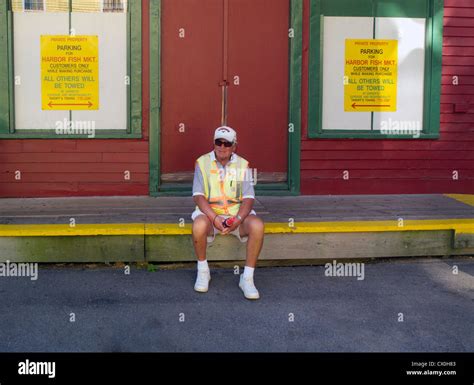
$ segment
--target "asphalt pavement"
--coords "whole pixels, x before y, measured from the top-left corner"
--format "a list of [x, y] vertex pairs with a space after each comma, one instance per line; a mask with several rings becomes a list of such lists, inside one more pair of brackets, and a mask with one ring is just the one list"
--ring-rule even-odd
[[37, 281], [26, 277], [0, 277], [0, 352], [321, 352], [474, 352], [474, 257], [453, 259], [426, 259], [381, 260], [363, 264], [364, 276], [328, 276], [329, 270], [324, 265], [299, 267], [261, 267], [256, 270], [255, 281], [262, 298], [257, 301], [246, 300], [238, 287], [238, 276], [232, 268], [211, 268], [210, 292], [204, 294], [193, 292], [195, 268], [146, 270], [132, 266], [128, 275], [126, 267], [40, 266]]

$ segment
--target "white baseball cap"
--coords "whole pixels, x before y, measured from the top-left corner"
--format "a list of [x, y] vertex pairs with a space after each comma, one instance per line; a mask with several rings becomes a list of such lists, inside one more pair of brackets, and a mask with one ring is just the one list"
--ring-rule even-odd
[[228, 141], [228, 142], [235, 143], [237, 142], [237, 135], [235, 130], [227, 126], [221, 126], [216, 129], [214, 137], [214, 140], [219, 139], [224, 139]]

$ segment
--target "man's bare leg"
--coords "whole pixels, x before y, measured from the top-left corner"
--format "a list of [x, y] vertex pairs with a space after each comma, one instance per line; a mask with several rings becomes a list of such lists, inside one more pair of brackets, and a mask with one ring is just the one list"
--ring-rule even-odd
[[264, 233], [264, 224], [261, 219], [254, 215], [249, 215], [242, 224], [239, 231], [241, 235], [246, 236], [248, 235], [246, 263], [243, 274], [240, 276], [239, 287], [243, 290], [245, 298], [252, 300], [260, 299], [259, 293], [254, 284], [253, 275], [263, 243]]
[[211, 230], [211, 224], [209, 220], [206, 215], [198, 215], [193, 222], [192, 231], [193, 243], [196, 255], [198, 260], [202, 261], [206, 260], [207, 236]]
[[196, 291], [204, 293], [208, 291], [210, 278], [210, 273], [206, 258], [207, 236], [212, 229], [212, 226], [210, 221], [206, 215], [199, 215], [193, 222], [192, 235], [195, 252], [198, 259], [198, 272], [194, 289]]
[[250, 267], [255, 268], [257, 263], [258, 257], [261, 251], [263, 245], [264, 233], [264, 224], [262, 220], [258, 217], [254, 215], [248, 215], [245, 219], [240, 228], [240, 232], [241, 236], [248, 236], [247, 246], [246, 265]]

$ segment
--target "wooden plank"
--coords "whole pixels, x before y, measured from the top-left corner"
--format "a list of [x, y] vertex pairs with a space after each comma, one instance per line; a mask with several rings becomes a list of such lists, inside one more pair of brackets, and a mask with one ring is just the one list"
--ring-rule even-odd
[[103, 152], [102, 157], [103, 162], [120, 162], [141, 163], [148, 163], [148, 153], [104, 153]]
[[78, 190], [79, 195], [83, 194], [87, 195], [98, 196], [129, 196], [127, 195], [148, 196], [148, 183], [82, 183], [78, 183], [77, 192]]
[[[437, 179], [452, 180], [452, 170], [449, 170], [424, 169], [426, 170], [350, 170], [350, 178], [368, 178], [391, 179], [421, 179], [425, 180], [430, 179]], [[301, 174], [303, 179], [315, 178], [328, 179], [343, 179], [343, 170], [303, 170]], [[469, 169], [465, 170], [457, 170], [464, 178], [469, 178], [474, 180], [474, 169]]]
[[454, 56], [444, 56], [443, 59], [443, 65], [458, 66], [468, 66], [473, 60], [473, 56], [467, 56], [469, 55], [463, 56], [456, 56], [452, 55]]
[[[48, 165], [48, 173], [107, 173], [122, 172], [126, 170], [137, 173], [148, 173], [148, 165], [141, 163], [52, 163]], [[13, 172], [20, 169], [23, 172], [45, 172], [45, 166], [40, 163], [4, 163], [0, 165], [0, 172]]]
[[[473, 125], [467, 122], [445, 122], [441, 123], [441, 134], [446, 133], [457, 132], [461, 133], [468, 132], [473, 130]], [[451, 138], [446, 138], [443, 134], [440, 139], [448, 141], [453, 141], [457, 139]]]
[[148, 153], [149, 150], [148, 145], [148, 141], [144, 140], [114, 140], [109, 139], [105, 140], [96, 140], [92, 141], [88, 140], [81, 140], [77, 141], [77, 145], [76, 152], [84, 152], [88, 153], [92, 152], [111, 153]]
[[444, 12], [444, 17], [446, 18], [465, 17], [474, 18], [474, 8], [462, 7], [445, 7]]
[[[391, 257], [409, 257], [463, 255], [474, 255], [474, 248], [453, 249], [450, 245], [452, 241], [452, 234], [448, 231], [423, 231], [419, 232], [366, 233], [330, 234], [324, 233], [307, 235], [303, 234], [271, 235], [266, 236], [260, 260], [289, 260], [378, 258]], [[32, 237], [24, 238], [4, 237], [0, 238], [0, 260], [15, 262], [46, 262], [50, 263], [67, 262], [137, 262], [141, 261], [162, 262], [195, 261], [191, 236], [147, 236], [145, 240], [140, 236], [52, 237]], [[208, 247], [208, 261], [245, 260], [245, 244], [241, 243], [234, 237], [217, 236], [216, 240]]]
[[[458, 95], [452, 94], [454, 95], [442, 95], [441, 98], [441, 102], [444, 103], [458, 103], [473, 102], [474, 100], [474, 96]], [[455, 74], [453, 75], [448, 75], [446, 76], [451, 78], [454, 76], [458, 76], [458, 80], [462, 81], [463, 77]]]
[[[474, 248], [455, 249], [451, 248], [452, 234], [448, 231], [431, 232], [421, 231], [420, 232], [366, 233], [329, 234], [325, 233], [308, 235], [298, 234], [271, 234], [266, 236], [260, 259], [264, 260], [339, 259], [390, 257], [466, 255], [474, 253]], [[147, 261], [169, 262], [174, 261], [195, 261], [191, 238], [184, 236], [147, 236], [145, 245], [146, 249]], [[245, 260], [245, 244], [240, 243], [235, 237], [227, 237], [217, 236], [215, 241], [207, 248], [207, 260], [214, 261]]]
[[[470, 85], [455, 85], [449, 84], [451, 85], [442, 85], [442, 93], [447, 95], [451, 94], [456, 95], [474, 95], [474, 86]], [[474, 58], [469, 58], [472, 63], [474, 59]]]
[[444, 4], [445, 8], [458, 7], [474, 8], [474, 3], [473, 5], [472, 0], [444, 0]]
[[457, 37], [451, 36], [445, 36], [443, 39], [443, 48], [444, 46], [448, 47], [452, 46], [457, 47], [473, 47], [474, 45], [474, 38], [468, 37], [463, 37], [455, 36]]
[[444, 21], [444, 26], [461, 27], [471, 27], [472, 25], [472, 18], [467, 18], [469, 17], [464, 18], [458, 17], [456, 18], [445, 18]]
[[446, 36], [452, 36], [469, 37], [473, 37], [474, 35], [474, 28], [454, 26], [445, 26], [443, 30], [443, 35]]
[[414, 150], [410, 150], [410, 142], [406, 142], [405, 150], [399, 150], [395, 151], [391, 150], [377, 150], [367, 151], [363, 153], [357, 150], [353, 151], [349, 150], [313, 151], [303, 151], [301, 155], [301, 160], [347, 160], [381, 160], [385, 159], [398, 160], [421, 159], [444, 160], [448, 159], [452, 160], [461, 159], [461, 160], [474, 159], [474, 151], [470, 150], [464, 150], [436, 152], [430, 149], [423, 151], [418, 149]]
[[301, 170], [332, 169], [340, 169], [344, 170], [357, 169], [411, 169], [445, 169], [449, 170], [458, 169], [471, 169], [473, 166], [473, 162], [466, 160], [434, 160], [414, 159], [412, 160], [398, 160], [396, 163], [391, 160], [379, 160], [375, 161], [371, 160], [306, 160], [301, 160]]
[[[194, 173], [192, 172], [178, 172], [174, 173], [166, 173], [161, 175], [161, 179], [163, 183], [180, 183], [191, 182], [193, 181]], [[287, 178], [287, 172], [257, 172], [257, 183], [286, 182]]]
[[48, 196], [53, 197], [64, 196], [68, 196], [72, 193], [77, 192], [77, 183], [30, 183], [17, 182], [13, 183], [0, 183], [0, 197], [31, 197]]
[[133, 262], [144, 261], [144, 240], [143, 236], [96, 236], [94, 237], [0, 237], [0, 261], [21, 262], [37, 262], [46, 263], [77, 262], [81, 263], [94, 262]]
[[453, 113], [454, 111], [454, 104], [450, 103], [442, 103], [440, 106], [440, 113]]
[[23, 152], [20, 154], [0, 154], [0, 162], [19, 163], [27, 163], [36, 162], [44, 164], [46, 170], [48, 166], [44, 163], [59, 163], [68, 162], [75, 163], [100, 162], [102, 159], [102, 154], [98, 153], [29, 153]]
[[[356, 140], [352, 141], [338, 140], [303, 140], [301, 148], [302, 151], [333, 150], [357, 150], [362, 152], [381, 149], [392, 150], [401, 150], [406, 148], [406, 141], [394, 140]], [[428, 141], [410, 141], [410, 148], [420, 150], [425, 150], [429, 149], [430, 145]]]
[[[466, 113], [464, 114], [442, 114], [440, 117], [441, 122], [451, 122], [470, 123], [474, 123], [474, 114]], [[471, 139], [474, 138], [474, 132], [466, 132], [467, 136]]]
[[23, 153], [47, 153], [51, 152], [68, 153], [76, 151], [76, 140], [23, 140]]
[[455, 232], [454, 244], [453, 246], [455, 249], [459, 249], [474, 248], [474, 231], [470, 233]]
[[10, 140], [8, 141], [4, 140], [0, 140], [0, 153], [21, 153], [23, 149], [23, 142], [20, 140]]
[[[465, 84], [474, 85], [474, 74], [471, 76], [463, 76], [459, 78], [458, 77], [459, 84], [463, 85]], [[453, 83], [453, 77], [451, 76], [443, 76], [442, 79], [442, 83], [448, 85], [452, 85]], [[472, 59], [471, 57], [471, 61], [474, 61], [474, 54]], [[473, 49], [473, 54], [474, 52], [474, 47]]]
[[[110, 173], [49, 173], [51, 172], [46, 173], [42, 172], [36, 173], [26, 172], [22, 171], [21, 176], [21, 183], [35, 183], [39, 182], [42, 183], [65, 182], [86, 182], [91, 183], [106, 182], [129, 183], [147, 183], [148, 179], [148, 173], [143, 173], [131, 172], [128, 174], [130, 179], [126, 181], [125, 177], [124, 170], [120, 172]], [[0, 182], [6, 182], [19, 183], [15, 178], [15, 172], [5, 173], [0, 173]]]
[[373, 194], [440, 194], [448, 192], [461, 194], [472, 190], [473, 183], [472, 179], [461, 179], [456, 181], [442, 180], [418, 180], [408, 179], [395, 183], [391, 180], [375, 179], [367, 179], [363, 180], [359, 179], [339, 180], [320, 180], [306, 179], [302, 180], [302, 195], [331, 195], [344, 194], [350, 191], [350, 194], [356, 195], [361, 194], [366, 194], [368, 190]]

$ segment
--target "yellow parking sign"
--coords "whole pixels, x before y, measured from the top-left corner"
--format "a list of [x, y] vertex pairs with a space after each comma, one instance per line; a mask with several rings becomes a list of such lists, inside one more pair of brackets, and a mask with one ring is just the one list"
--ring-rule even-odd
[[344, 108], [345, 112], [395, 112], [397, 108], [398, 51], [398, 40], [362, 39], [346, 39], [345, 56], [344, 99]]
[[99, 65], [98, 36], [41, 35], [41, 65], [42, 110], [99, 110]]

